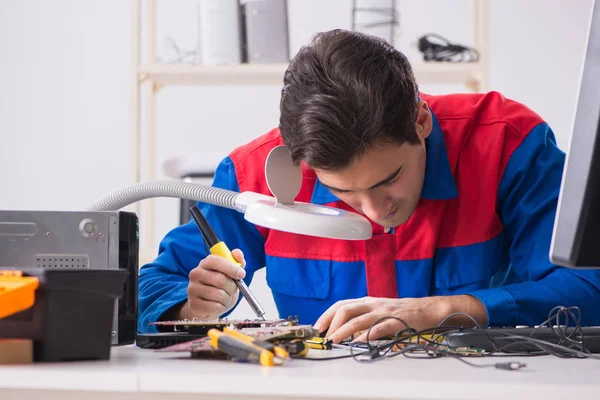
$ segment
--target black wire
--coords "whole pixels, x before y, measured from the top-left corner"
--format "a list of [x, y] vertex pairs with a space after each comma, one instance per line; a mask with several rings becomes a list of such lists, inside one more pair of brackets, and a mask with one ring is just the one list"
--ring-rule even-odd
[[[406, 322], [399, 318], [393, 317], [386, 317], [376, 320], [368, 329], [366, 342], [354, 342], [347, 344], [350, 348], [352, 358], [359, 362], [370, 363], [381, 359], [402, 355], [408, 358], [423, 359], [429, 359], [443, 357], [452, 357], [477, 368], [490, 367], [505, 369], [520, 369], [525, 365], [518, 362], [510, 362], [490, 364], [474, 364], [463, 359], [467, 357], [493, 357], [521, 356], [525, 357], [549, 354], [559, 357], [575, 357], [600, 359], [600, 355], [595, 355], [585, 348], [583, 332], [581, 326], [581, 313], [578, 307], [567, 307], [557, 306], [550, 311], [547, 320], [541, 324], [528, 336], [517, 335], [513, 333], [498, 331], [489, 332], [478, 324], [473, 317], [465, 313], [455, 313], [448, 316], [436, 327], [424, 329], [420, 331], [410, 328]], [[473, 354], [457, 354], [449, 347], [439, 343], [440, 339], [445, 339], [449, 334], [458, 332], [465, 333], [474, 332], [483, 333], [493, 347], [493, 351]], [[375, 344], [370, 339], [372, 327], [388, 319], [393, 319], [402, 323], [406, 327], [395, 334], [393, 339]], [[467, 316], [474, 324], [476, 328], [469, 328], [454, 326], [444, 326], [447, 321], [457, 315]], [[558, 336], [558, 343], [553, 343], [532, 337], [543, 327], [547, 327]], [[525, 346], [527, 351], [510, 352], [510, 347], [516, 345]], [[367, 350], [355, 355], [354, 348], [366, 349]], [[426, 334], [431, 334], [432, 340], [421, 336]], [[413, 343], [413, 339], [417, 339], [417, 344]], [[500, 339], [506, 343], [497, 343]], [[547, 325], [554, 321], [555, 325]]]
[[[436, 327], [428, 328], [418, 331], [412, 328], [402, 319], [390, 316], [381, 318], [372, 323], [367, 331], [366, 342], [351, 342], [346, 344], [350, 349], [350, 354], [340, 356], [324, 358], [316, 358], [294, 357], [309, 360], [329, 360], [347, 358], [352, 358], [357, 362], [370, 363], [390, 357], [403, 356], [413, 359], [433, 359], [443, 357], [451, 357], [471, 366], [478, 368], [494, 367], [500, 369], [513, 370], [522, 368], [526, 365], [519, 362], [511, 362], [479, 364], [469, 362], [464, 358], [483, 357], [503, 357], [512, 356], [527, 357], [548, 354], [563, 358], [567, 357], [600, 359], [600, 355], [592, 354], [584, 345], [584, 336], [581, 324], [581, 312], [579, 308], [558, 306], [550, 311], [547, 319], [534, 329], [529, 336], [517, 335], [513, 333], [495, 330], [491, 332], [481, 327], [473, 317], [465, 313], [456, 313], [449, 315]], [[482, 333], [492, 345], [494, 351], [482, 352], [473, 354], [469, 353], [460, 354], [455, 352], [452, 347], [440, 343], [440, 339], [446, 339], [450, 333], [471, 333], [473, 332]], [[372, 329], [380, 323], [390, 319], [401, 322], [405, 328], [397, 332], [391, 340], [380, 340], [376, 342], [371, 340]], [[474, 324], [476, 328], [467, 328], [459, 326], [445, 326], [446, 321], [457, 315], [467, 316]], [[551, 329], [558, 338], [557, 344], [533, 337], [541, 328]], [[521, 349], [525, 344], [527, 352], [510, 350], [518, 345]], [[423, 335], [431, 335], [432, 339], [423, 338]], [[355, 349], [361, 349], [361, 353], [356, 353]]]
[[482, 328], [478, 322], [470, 315], [466, 313], [462, 312], [456, 312], [451, 314], [450, 314], [441, 321], [438, 325], [438, 327], [443, 327], [448, 320], [453, 317], [458, 316], [465, 316], [471, 320], [477, 328]]
[[[394, 346], [387, 347], [383, 347], [371, 345], [370, 339], [371, 332], [374, 327], [378, 324], [386, 320], [393, 319], [402, 323], [406, 328], [406, 329], [398, 332], [394, 337], [397, 338], [406, 330], [412, 330], [405, 321], [399, 318], [391, 316], [386, 317], [380, 318], [372, 323], [367, 331], [366, 339], [367, 351], [356, 355], [353, 350], [354, 346], [350, 347], [351, 355], [355, 361], [363, 362], [366, 360], [359, 359], [358, 356], [366, 353], [370, 355], [371, 359], [382, 357], [384, 357]], [[384, 351], [383, 355], [382, 356], [381, 351]]]
[[314, 361], [323, 361], [334, 360], [339, 359], [350, 358], [353, 356], [350, 354], [346, 354], [344, 355], [336, 356], [332, 357], [320, 358], [305, 357], [305, 356], [290, 355], [290, 357], [294, 359], [298, 359]]
[[426, 34], [418, 39], [418, 49], [423, 55], [423, 60], [429, 62], [429, 61], [459, 63], [467, 63], [478, 62], [480, 59], [480, 54], [476, 49], [466, 46], [452, 43], [447, 39], [437, 34]]
[[[492, 335], [498, 336], [505, 340], [509, 339], [514, 341], [513, 342], [501, 345], [493, 338], [491, 333], [485, 336], [494, 347], [495, 352], [511, 353], [511, 348], [525, 346], [535, 355], [551, 354], [560, 357], [575, 357], [580, 355], [580, 353], [591, 354], [585, 347], [583, 332], [581, 326], [581, 313], [579, 307], [569, 307], [557, 306], [550, 311], [547, 319], [534, 329], [528, 337], [508, 334], [510, 333], [496, 332]], [[528, 340], [528, 338], [534, 339], [535, 334], [542, 328], [548, 328], [560, 338], [556, 344], [538, 340]], [[575, 326], [568, 333], [570, 322], [571, 318]], [[563, 315], [565, 319], [564, 325], [560, 322]], [[572, 339], [578, 335], [581, 340], [576, 340]], [[555, 320], [555, 325], [549, 325], [549, 324]]]

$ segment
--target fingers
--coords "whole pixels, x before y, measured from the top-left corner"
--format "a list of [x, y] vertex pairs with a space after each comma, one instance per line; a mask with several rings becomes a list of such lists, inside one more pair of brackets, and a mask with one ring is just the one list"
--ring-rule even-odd
[[200, 262], [199, 266], [206, 270], [214, 271], [219, 272], [227, 276], [232, 279], [242, 279], [245, 275], [245, 270], [239, 266], [234, 263], [227, 260], [222, 257], [215, 255], [211, 254], [204, 259]]
[[[378, 316], [374, 313], [368, 312], [357, 316], [349, 320], [342, 325], [332, 333], [328, 332], [328, 338], [334, 342], [334, 343], [338, 343], [347, 338], [355, 335], [361, 333], [369, 328], [372, 323], [378, 319]], [[334, 325], [332, 324], [330, 329], [332, 329]]]
[[335, 303], [326, 310], [313, 325], [315, 329], [319, 330], [319, 332], [323, 332], [330, 326], [331, 322], [335, 315], [338, 309], [342, 306], [357, 301], [357, 299], [350, 299], [346, 300], [342, 300]]
[[208, 301], [219, 303], [225, 308], [229, 307], [231, 303], [235, 301], [232, 295], [225, 290], [210, 286], [207, 286], [200, 283], [190, 284], [188, 288], [188, 298], [196, 298]]
[[231, 252], [234, 258], [245, 268], [246, 264], [246, 262], [243, 253], [240, 249], [235, 249], [231, 251]]
[[210, 301], [203, 299], [199, 297], [190, 296], [188, 295], [188, 299], [186, 303], [188, 310], [186, 314], [189, 318], [196, 318], [204, 320], [210, 320], [215, 319], [227, 311], [229, 309], [222, 304], [218, 302]]
[[[355, 342], [367, 342], [367, 333], [368, 335], [368, 340], [371, 341], [387, 336], [393, 336], [402, 329], [400, 326], [402, 324], [394, 320], [386, 320], [379, 323], [372, 328], [370, 332], [366, 331], [353, 340]], [[370, 323], [372, 323], [376, 320], [374, 320]]]
[[[332, 337], [337, 337], [341, 334], [337, 332], [343, 324], [344, 325], [356, 317], [369, 313], [373, 309], [369, 305], [362, 302], [353, 302], [355, 303], [344, 304], [343, 306], [339, 307], [329, 326], [329, 330], [327, 332], [327, 337], [331, 339]], [[356, 330], [350, 331], [348, 335], [340, 337], [337, 343], [353, 334]], [[347, 332], [350, 326], [350, 325], [345, 328]]]
[[218, 272], [205, 268], [205, 265], [201, 263], [199, 267], [190, 272], [190, 284], [201, 284], [205, 286], [208, 286], [225, 291], [227, 294], [232, 295], [236, 293], [237, 287], [234, 281], [228, 276], [220, 272]]
[[[190, 272], [189, 277], [187, 310], [188, 314], [196, 318], [211, 319], [215, 319], [232, 308], [235, 304], [237, 300], [239, 291], [234, 280], [241, 279], [246, 275], [245, 270], [238, 265], [220, 256], [211, 254], [201, 261], [198, 266]], [[245, 265], [245, 261], [241, 250], [235, 250], [231, 253], [240, 264]]]

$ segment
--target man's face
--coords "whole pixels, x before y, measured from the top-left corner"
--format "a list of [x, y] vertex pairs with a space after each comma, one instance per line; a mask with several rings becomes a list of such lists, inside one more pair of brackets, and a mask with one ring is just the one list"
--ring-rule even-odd
[[361, 158], [342, 170], [334, 171], [315, 170], [320, 182], [340, 199], [379, 225], [386, 227], [396, 227], [407, 221], [412, 214], [419, 202], [424, 180], [426, 155], [425, 144], [425, 139], [431, 131], [431, 116], [426, 105], [419, 111], [419, 122], [416, 127], [421, 142], [415, 145], [407, 143], [401, 145], [393, 144], [381, 144], [371, 149]]

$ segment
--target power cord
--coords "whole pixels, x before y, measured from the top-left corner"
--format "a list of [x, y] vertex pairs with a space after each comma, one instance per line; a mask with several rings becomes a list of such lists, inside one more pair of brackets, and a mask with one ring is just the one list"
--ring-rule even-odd
[[447, 39], [437, 34], [426, 34], [418, 39], [418, 49], [423, 55], [423, 60], [427, 62], [433, 61], [438, 62], [463, 63], [470, 63], [477, 62], [481, 59], [479, 53], [476, 49], [466, 46], [452, 43]]
[[[427, 359], [445, 357], [450, 357], [458, 360], [470, 366], [477, 368], [483, 368], [492, 367], [497, 369], [510, 370], [518, 370], [524, 368], [526, 364], [516, 361], [485, 364], [478, 364], [467, 361], [463, 358], [470, 355], [464, 354], [454, 353], [450, 348], [439, 343], [438, 338], [433, 336], [429, 339], [424, 338], [423, 335], [431, 334], [441, 330], [457, 331], [457, 327], [447, 328], [442, 326], [446, 321], [456, 315], [465, 315], [477, 323], [470, 315], [462, 313], [454, 313], [445, 318], [437, 327], [417, 331], [409, 327], [407, 323], [401, 319], [396, 317], [383, 317], [371, 324], [367, 332], [366, 342], [353, 344], [349, 344], [351, 354], [354, 360], [363, 363], [371, 363], [383, 359], [403, 355], [408, 358]], [[393, 339], [382, 344], [373, 344], [370, 340], [371, 329], [376, 325], [388, 319], [393, 319], [402, 323], [406, 328], [395, 335]], [[367, 346], [367, 351], [357, 354], [354, 353], [354, 347]], [[415, 338], [418, 343], [413, 343]]]
[[[494, 357], [510, 355], [515, 356], [553, 355], [561, 358], [570, 357], [600, 359], [600, 355], [592, 354], [585, 346], [585, 339], [581, 325], [581, 313], [579, 307], [569, 307], [557, 306], [550, 311], [547, 320], [538, 325], [529, 336], [523, 336], [497, 331], [492, 334], [480, 326], [473, 317], [465, 313], [455, 313], [448, 316], [436, 327], [417, 331], [411, 328], [401, 319], [394, 317], [384, 317], [374, 322], [367, 332], [367, 341], [362, 343], [349, 343], [352, 356], [358, 362], [372, 362], [389, 357], [403, 355], [408, 358], [427, 359], [443, 357], [452, 357], [468, 365], [478, 368], [486, 368], [490, 367], [506, 370], [519, 370], [527, 366], [524, 362], [516, 361], [482, 364], [478, 364], [467, 361], [466, 358], [479, 357]], [[483, 333], [494, 346], [494, 350], [490, 352], [456, 348], [447, 345], [445, 339], [449, 334], [457, 332], [463, 333], [476, 331]], [[405, 329], [397, 333], [392, 340], [384, 341], [371, 341], [369, 337], [372, 327], [388, 319], [395, 319], [404, 325]], [[476, 328], [468, 328], [445, 325], [448, 320], [457, 315], [467, 316], [474, 324]], [[542, 340], [534, 337], [537, 331], [545, 327], [550, 330], [559, 337], [556, 343]], [[526, 343], [530, 351], [524, 352], [511, 353], [509, 346]], [[353, 354], [352, 347], [368, 350], [360, 354]], [[501, 339], [503, 344], [498, 344]]]
[[482, 368], [493, 367], [497, 369], [510, 370], [518, 370], [526, 367], [526, 364], [517, 361], [505, 362], [490, 364], [478, 364], [470, 362], [463, 358], [459, 357], [454, 357], [458, 360], [470, 366], [477, 368]]
[[[542, 355], [552, 355], [563, 358], [567, 357], [600, 359], [600, 355], [592, 354], [585, 346], [585, 339], [581, 325], [581, 313], [579, 307], [569, 307], [557, 306], [550, 311], [547, 319], [534, 329], [529, 336], [523, 336], [497, 330], [492, 333], [481, 327], [473, 317], [465, 313], [453, 313], [442, 320], [438, 326], [418, 331], [412, 328], [402, 319], [392, 316], [380, 318], [368, 328], [366, 342], [350, 342], [345, 344], [351, 354], [327, 358], [303, 359], [319, 361], [352, 357], [356, 362], [369, 363], [400, 355], [414, 359], [431, 359], [445, 357], [456, 359], [475, 368], [494, 368], [503, 370], [514, 371], [525, 368], [526, 364], [519, 361], [512, 361], [480, 364], [471, 362], [466, 358], [503, 357], [509, 355], [523, 357]], [[446, 339], [450, 333], [462, 333], [481, 332], [492, 345], [494, 351], [485, 351], [481, 349], [457, 348], [448, 345]], [[389, 340], [371, 340], [371, 331], [375, 325], [390, 319], [398, 320], [405, 328], [398, 332]], [[467, 316], [476, 328], [467, 328], [459, 326], [446, 326], [447, 321], [457, 315]], [[534, 337], [537, 331], [544, 327], [551, 330], [558, 338], [556, 343], [545, 341]], [[527, 344], [528, 351], [511, 352], [510, 346]]]

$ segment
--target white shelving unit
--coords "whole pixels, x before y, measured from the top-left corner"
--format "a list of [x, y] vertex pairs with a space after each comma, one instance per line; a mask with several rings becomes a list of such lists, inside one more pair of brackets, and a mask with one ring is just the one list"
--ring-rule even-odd
[[[160, 87], [170, 85], [186, 85], [191, 86], [212, 85], [281, 84], [283, 76], [288, 64], [271, 64], [259, 65], [253, 64], [221, 65], [163, 64], [154, 65], [143, 65], [138, 68], [138, 78], [140, 82], [149, 81]], [[470, 64], [453, 64], [434, 63], [430, 64], [417, 64], [413, 66], [417, 81], [421, 84], [463, 84], [474, 90], [478, 90], [482, 86], [483, 76], [480, 65], [476, 63]]]
[[[219, 85], [230, 85], [234, 86], [253, 85], [281, 84], [287, 64], [200, 65], [184, 64], [156, 64], [156, 0], [130, 0], [132, 20], [131, 45], [131, 72], [130, 105], [131, 112], [130, 133], [131, 154], [130, 167], [131, 184], [156, 179], [155, 162], [155, 97], [162, 87], [174, 85], [196, 86]], [[489, 0], [473, 0], [474, 14], [474, 47], [479, 51], [481, 60], [477, 63], [461, 64], [439, 63], [413, 63], [414, 73], [419, 84], [453, 84], [464, 85], [473, 91], [486, 91], [489, 87]], [[137, 204], [133, 207], [140, 219], [140, 265], [155, 258], [156, 250], [153, 244], [155, 213], [153, 200], [149, 199]], [[143, 46], [145, 55], [142, 63], [140, 54]]]

